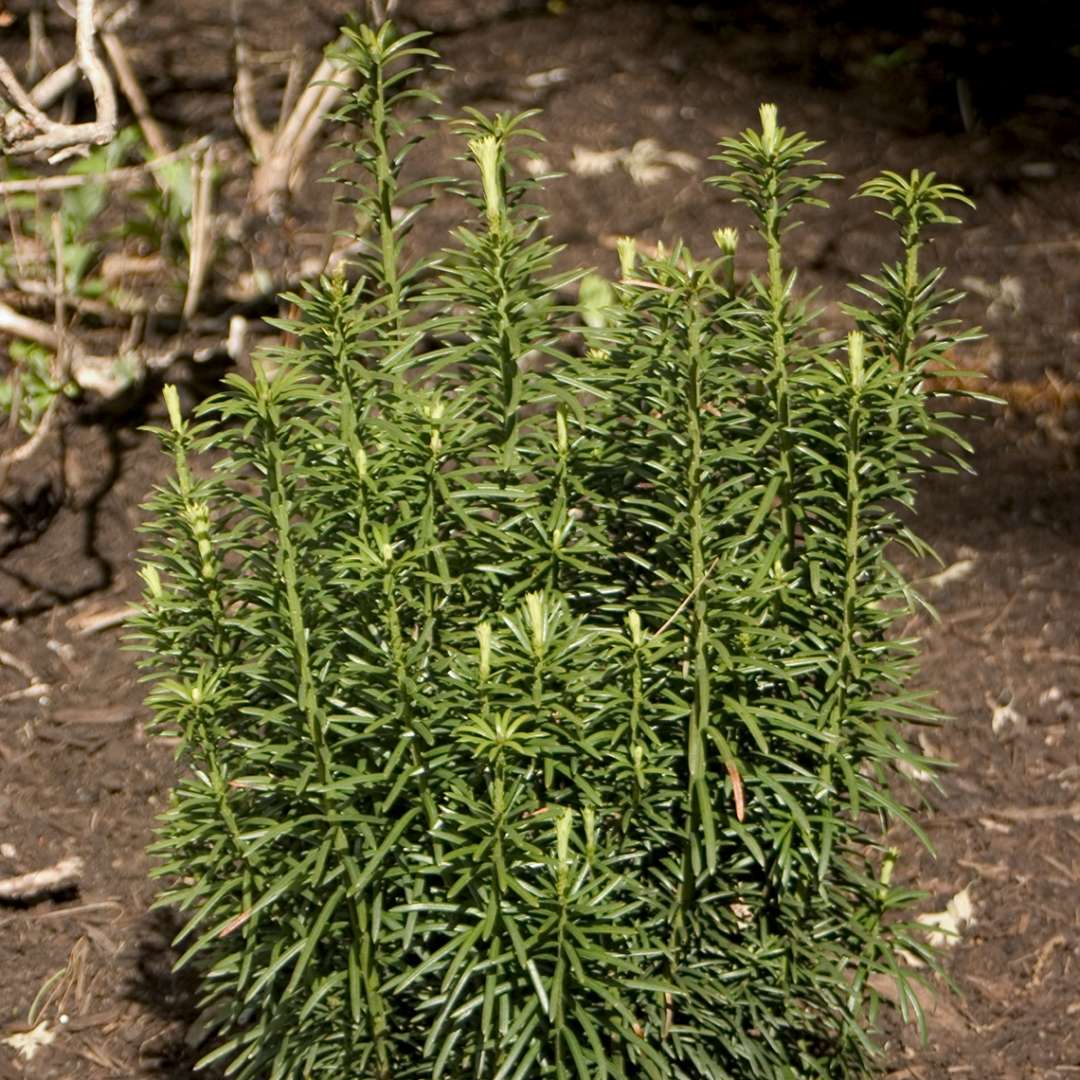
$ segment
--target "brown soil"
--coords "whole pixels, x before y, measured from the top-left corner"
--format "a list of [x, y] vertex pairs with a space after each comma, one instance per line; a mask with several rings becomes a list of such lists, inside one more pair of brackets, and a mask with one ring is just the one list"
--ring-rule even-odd
[[[905, 850], [904, 874], [930, 893], [925, 910], [937, 911], [968, 886], [976, 917], [950, 951], [950, 970], [962, 995], [930, 1012], [927, 1043], [897, 1029], [887, 1049], [894, 1080], [952, 1077], [1066, 1080], [1080, 1073], [1080, 582], [1075, 574], [1080, 525], [1080, 477], [1075, 468], [1080, 350], [1080, 107], [1065, 89], [1076, 85], [1076, 27], [1039, 18], [1040, 3], [994, 17], [908, 4], [892, 29], [861, 24], [856, 5], [742, 7], [634, 2], [511, 3], [507, 0], [403, 0], [407, 21], [438, 30], [434, 41], [454, 70], [437, 80], [449, 110], [543, 107], [544, 157], [569, 177], [550, 188], [551, 227], [572, 260], [614, 269], [613, 237], [629, 232], [651, 243], [680, 236], [702, 251], [716, 225], [743, 221], [699, 182], [716, 141], [753, 123], [759, 101], [777, 101], [784, 124], [824, 139], [829, 165], [846, 176], [828, 216], [815, 212], [790, 242], [806, 278], [835, 299], [846, 282], [893, 254], [887, 228], [863, 201], [846, 197], [878, 168], [929, 168], [964, 185], [979, 202], [966, 227], [942, 234], [934, 252], [969, 293], [960, 313], [989, 335], [961, 359], [990, 371], [1011, 406], [962, 427], [975, 444], [978, 475], [937, 477], [924, 484], [919, 526], [949, 569], [911, 567], [940, 616], [910, 626], [924, 641], [923, 681], [955, 721], [929, 736], [928, 747], [953, 764], [925, 824], [937, 854]], [[0, 1077], [186, 1077], [192, 1060], [193, 987], [171, 971], [174, 916], [149, 909], [154, 893], [144, 849], [174, 774], [170, 748], [145, 740], [142, 692], [113, 616], [136, 598], [135, 554], [141, 501], [169, 469], [138, 423], [161, 414], [150, 393], [122, 418], [73, 409], [63, 439], [8, 479], [0, 517], [0, 879], [79, 855], [86, 865], [78, 890], [22, 907], [0, 906], [0, 1039], [25, 1023], [30, 1006], [55, 973], [43, 1014], [58, 1035], [28, 1064], [0, 1043]], [[235, 163], [245, 155], [232, 121], [228, 5], [209, 0], [157, 1], [124, 33], [156, 114], [178, 139], [212, 130]], [[252, 227], [237, 258], [297, 264], [319, 246], [330, 215], [327, 188], [309, 184], [280, 227]], [[331, 38], [348, 5], [315, 0], [305, 5], [266, 5], [252, 25], [256, 47], [286, 56], [294, 44], [312, 51]], [[698, 159], [697, 172], [673, 166], [654, 185], [638, 186], [623, 166], [593, 177], [573, 173], [575, 148], [612, 151], [648, 138]], [[242, 213], [239, 183], [225, 186], [223, 212]], [[268, 118], [282, 81], [263, 80]], [[1026, 42], [1021, 29], [1033, 23], [1051, 37]]]

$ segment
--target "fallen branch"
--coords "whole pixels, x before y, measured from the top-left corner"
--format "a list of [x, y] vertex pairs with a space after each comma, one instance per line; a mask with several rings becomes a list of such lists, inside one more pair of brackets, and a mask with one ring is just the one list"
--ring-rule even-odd
[[90, 145], [104, 145], [114, 139], [117, 129], [117, 105], [112, 81], [94, 49], [95, 24], [94, 0], [77, 0], [76, 17], [76, 59], [80, 72], [91, 85], [97, 118], [91, 122], [76, 124], [59, 123], [52, 120], [41, 110], [21, 85], [7, 62], [0, 57], [0, 86], [17, 110], [18, 116], [4, 116], [5, 153], [19, 155], [51, 153], [51, 162], [86, 151]]
[[22, 689], [11, 691], [0, 696], [0, 702], [38, 697], [39, 698], [49, 693], [52, 688], [50, 684], [46, 683], [35, 683]]
[[61, 860], [51, 867], [21, 875], [0, 880], [0, 901], [10, 901], [22, 902], [66, 890], [78, 884], [83, 870], [83, 860], [76, 855]]
[[683, 599], [676, 609], [660, 628], [652, 636], [652, 640], [659, 638], [676, 620], [682, 612], [694, 598], [708, 579], [719, 560], [718, 556], [711, 563], [701, 578], [694, 587]]
[[[131, 315], [142, 310], [136, 303], [125, 298], [125, 306], [121, 307], [118, 303], [92, 299], [66, 292], [63, 295], [65, 305], [72, 310], [85, 315], [89, 315], [107, 323], [127, 323]], [[0, 303], [4, 303], [3, 296], [32, 304], [55, 303], [56, 294], [53, 285], [34, 279], [12, 276], [10, 280], [11, 290], [0, 290]]]
[[1071, 818], [1080, 819], [1080, 802], [1075, 802], [1064, 806], [996, 807], [987, 810], [988, 815], [992, 817], [1000, 817], [1008, 820], [1020, 822], [1048, 821], [1063, 818]]
[[0, 455], [0, 490], [4, 488], [8, 471], [12, 465], [31, 458], [43, 443], [50, 432], [57, 412], [60, 394], [53, 397], [39, 419], [32, 435], [24, 442]]
[[[42, 78], [30, 91], [29, 95], [34, 105], [43, 110], [51, 106], [69, 90], [77, 84], [81, 76], [81, 70], [76, 59], [71, 59]], [[137, 5], [134, 1], [123, 5], [110, 14], [96, 20], [99, 31], [118, 31], [135, 13]]]
[[9, 194], [38, 193], [66, 190], [97, 182], [119, 185], [140, 181], [145, 174], [185, 156], [197, 156], [209, 145], [210, 139], [205, 136], [196, 141], [140, 164], [97, 172], [0, 181], [0, 196]]
[[0, 300], [0, 333], [28, 340], [52, 350], [58, 349], [60, 344], [59, 338], [53, 326], [36, 319], [23, 315]]
[[21, 675], [31, 684], [36, 683], [38, 678], [34, 671], [28, 664], [12, 654], [0, 649], [0, 666], [7, 667], [17, 672]]
[[67, 625], [78, 637], [85, 637], [124, 623], [138, 612], [138, 607], [131, 605], [126, 605], [109, 610], [78, 614], [67, 620]]

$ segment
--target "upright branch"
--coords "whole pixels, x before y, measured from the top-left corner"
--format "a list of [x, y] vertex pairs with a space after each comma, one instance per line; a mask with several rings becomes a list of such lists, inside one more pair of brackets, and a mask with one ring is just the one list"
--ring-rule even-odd
[[927, 278], [920, 273], [919, 256], [927, 226], [958, 224], [960, 219], [945, 210], [946, 202], [957, 202], [970, 207], [974, 205], [957, 185], [936, 180], [935, 174], [913, 170], [908, 178], [891, 171], [885, 171], [859, 188], [856, 196], [873, 198], [885, 203], [887, 207], [876, 212], [897, 224], [904, 258], [900, 265], [884, 268], [881, 277], [865, 279], [873, 289], [856, 285], [856, 291], [873, 302], [881, 311], [847, 309], [874, 337], [883, 338], [901, 369], [919, 380], [923, 364], [918, 360], [938, 350], [923, 351], [917, 348], [918, 336], [929, 328], [929, 321], [940, 308], [955, 298], [955, 294], [935, 291], [934, 287], [942, 272], [933, 270]]
[[[355, 135], [339, 144], [350, 152], [348, 157], [334, 165], [335, 176], [346, 192], [342, 200], [352, 204], [356, 215], [358, 238], [362, 243], [358, 263], [390, 319], [389, 330], [400, 335], [415, 269], [407, 266], [402, 252], [403, 242], [418, 213], [430, 202], [430, 189], [439, 181], [423, 179], [402, 183], [402, 171], [408, 155], [421, 139], [422, 118], [406, 118], [404, 108], [417, 101], [437, 103], [437, 97], [428, 91], [410, 87], [409, 81], [435, 53], [419, 44], [428, 36], [423, 31], [398, 37], [390, 23], [374, 29], [366, 25], [345, 28], [342, 47], [330, 54], [338, 58], [350, 73], [352, 87], [332, 119], [356, 126]], [[356, 180], [344, 171], [357, 166], [365, 175]]]
[[761, 345], [767, 357], [765, 374], [776, 427], [777, 465], [780, 477], [779, 504], [784, 543], [781, 558], [785, 572], [795, 564], [797, 541], [796, 486], [791, 381], [796, 359], [795, 340], [800, 321], [793, 316], [791, 296], [795, 275], [784, 272], [782, 257], [782, 235], [797, 225], [788, 220], [792, 210], [800, 204], [825, 207], [826, 203], [812, 194], [824, 181], [836, 178], [834, 174], [818, 173], [804, 175], [798, 170], [824, 164], [808, 155], [820, 145], [799, 133], [791, 135], [778, 125], [777, 106], [764, 103], [760, 108], [761, 131], [746, 130], [739, 138], [724, 139], [720, 144], [721, 153], [712, 158], [728, 166], [730, 172], [709, 178], [707, 182], [734, 193], [735, 201], [749, 206], [756, 219], [756, 228], [767, 246], [767, 281], [755, 287], [753, 302], [762, 306], [764, 321]]

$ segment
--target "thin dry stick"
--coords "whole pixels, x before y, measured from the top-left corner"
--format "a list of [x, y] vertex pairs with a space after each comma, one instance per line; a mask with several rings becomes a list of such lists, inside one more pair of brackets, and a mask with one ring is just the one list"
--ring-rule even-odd
[[29, 96], [34, 105], [42, 109], [48, 108], [53, 104], [78, 82], [81, 74], [77, 63], [73, 58], [43, 77], [31, 90]]
[[21, 314], [0, 300], [0, 332], [37, 343], [49, 349], [58, 349], [59, 339], [53, 326]]
[[0, 650], [0, 666], [8, 667], [16, 671], [32, 684], [38, 681], [37, 676], [29, 664], [5, 650]]
[[163, 130], [152, 114], [149, 104], [123, 46], [117, 35], [112, 30], [102, 30], [101, 40], [117, 77], [121, 89], [130, 104], [147, 143], [157, 158], [170, 153], [172, 148]]
[[83, 862], [81, 858], [73, 856], [61, 860], [53, 866], [25, 874], [0, 880], [0, 901], [25, 901], [53, 893], [59, 892], [78, 884], [82, 874]]
[[708, 567], [702, 577], [694, 587], [684, 598], [676, 609], [660, 628], [652, 636], [652, 640], [656, 640], [660, 636], [671, 626], [686, 607], [694, 598], [708, 579], [719, 560], [718, 555]]
[[301, 81], [303, 73], [303, 56], [299, 45], [294, 45], [290, 57], [285, 86], [282, 96], [281, 114], [286, 115], [294, 109], [301, 89]]
[[209, 138], [204, 136], [195, 142], [157, 157], [153, 161], [99, 172], [12, 180], [0, 182], [0, 195], [49, 192], [66, 190], [97, 182], [119, 185], [138, 182], [148, 172], [152, 172], [161, 166], [182, 157], [198, 155], [209, 143]]
[[[23, 387], [22, 364], [18, 359], [10, 356], [13, 372], [11, 377], [12, 385], [12, 394], [10, 402], [7, 429], [10, 434], [16, 433], [19, 427], [22, 407]], [[0, 481], [4, 474], [0, 467]]]
[[106, 909], [122, 910], [123, 905], [114, 899], [52, 910], [33, 914], [34, 921], [39, 920], [53, 919], [76, 916], [90, 912]]
[[44, 12], [39, 8], [35, 8], [29, 14], [28, 24], [29, 30], [29, 57], [27, 63], [27, 79], [31, 82], [35, 82], [40, 78], [41, 72], [51, 70], [54, 65], [52, 52], [45, 27]]
[[0, 455], [0, 490], [2, 490], [6, 481], [8, 471], [12, 465], [32, 457], [50, 432], [58, 410], [58, 405], [61, 395], [57, 394], [52, 397], [45, 411], [39, 419], [36, 427], [30, 438], [16, 447]]
[[12, 104], [24, 115], [25, 119], [38, 126], [45, 126], [52, 123], [48, 116], [39, 108], [30, 96], [23, 88], [12, 70], [5, 60], [0, 56], [0, 85], [11, 100]]
[[[0, 696], [0, 702], [37, 697], [39, 698], [52, 690], [50, 684], [44, 683], [35, 683], [22, 689], [9, 692]], [[0, 459], [0, 489], [3, 485], [4, 463]]]
[[[322, 87], [322, 93], [308, 113], [292, 141], [284, 144], [292, 147], [289, 160], [288, 188], [291, 190], [297, 187], [303, 175], [305, 162], [308, 152], [323, 121], [343, 92], [344, 87], [336, 82]], [[346, 80], [351, 81], [352, 75], [346, 72]]]
[[[9, 360], [13, 369], [13, 376], [11, 380], [12, 394], [9, 405], [8, 426], [9, 434], [18, 431], [21, 416], [23, 392], [22, 361], [9, 350]], [[24, 270], [22, 256], [22, 238], [17, 219], [10, 200], [5, 194], [4, 199], [11, 239], [11, 248], [17, 270], [21, 275]]]
[[988, 814], [993, 817], [999, 817], [1019, 822], [1048, 821], [1068, 817], [1080, 819], [1080, 801], [1064, 806], [999, 807], [994, 807], [988, 810]]
[[[105, 301], [89, 299], [65, 291], [64, 298], [67, 309], [94, 316], [101, 320], [109, 323], [126, 322], [131, 314], [140, 311], [142, 302], [131, 298], [125, 298], [125, 307]], [[11, 280], [12, 290], [22, 298], [53, 302], [56, 291], [53, 285], [39, 280], [12, 275]]]
[[371, 18], [371, 23], [376, 26], [384, 22], [392, 15], [396, 8], [398, 0], [368, 0], [368, 6]]
[[247, 139], [257, 162], [268, 156], [271, 150], [273, 135], [261, 123], [258, 117], [255, 96], [253, 79], [248, 61], [248, 52], [246, 44], [240, 37], [238, 28], [235, 52], [236, 74], [233, 99], [234, 117], [238, 127]]
[[183, 319], [189, 320], [197, 309], [205, 277], [210, 264], [213, 246], [211, 218], [213, 163], [213, 147], [207, 149], [200, 164], [192, 164], [194, 193], [192, 209], [188, 284], [183, 309]]
[[59, 378], [61, 374], [61, 357], [65, 350], [65, 266], [63, 231], [60, 213], [52, 213], [50, 220], [54, 259], [54, 327], [60, 347], [54, 353], [54, 377]]

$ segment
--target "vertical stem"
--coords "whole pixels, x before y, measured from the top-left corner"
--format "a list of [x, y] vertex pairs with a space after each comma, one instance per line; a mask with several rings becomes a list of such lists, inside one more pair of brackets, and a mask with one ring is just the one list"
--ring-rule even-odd
[[219, 567], [213, 553], [210, 531], [209, 506], [195, 497], [195, 484], [187, 459], [190, 436], [186, 424], [173, 428], [173, 454], [178, 486], [184, 508], [183, 517], [197, 550], [201, 584], [205, 586], [213, 631], [209, 651], [217, 663], [225, 663], [226, 637], [224, 622], [224, 609], [218, 577]]
[[[865, 377], [862, 335], [853, 332], [849, 338], [850, 379], [844, 450], [846, 461], [844, 496], [844, 586], [839, 634], [840, 642], [835, 688], [825, 721], [832, 737], [830, 750], [823, 759], [819, 775], [826, 790], [831, 790], [833, 778], [833, 755], [846, 752], [841, 735], [847, 719], [851, 684], [859, 669], [854, 649], [857, 629], [855, 610], [859, 592], [860, 527], [862, 508], [862, 492], [860, 483], [862, 407], [862, 394]], [[834, 823], [827, 814], [823, 814], [824, 825], [818, 872], [820, 878], [825, 875], [833, 842]]]
[[[207, 584], [211, 624], [213, 628], [211, 654], [217, 667], [226, 662], [225, 651], [226, 636], [222, 598], [216, 579], [218, 566], [210, 546], [209, 509], [205, 503], [198, 503], [194, 496], [194, 482], [187, 456], [190, 440], [189, 426], [181, 419], [178, 396], [175, 387], [168, 386], [165, 395], [172, 430], [172, 448], [178, 486], [184, 508], [184, 519], [190, 530], [199, 552], [201, 580]], [[202, 717], [205, 703], [201, 700], [194, 701], [196, 730], [199, 734], [199, 752], [205, 756], [206, 772], [215, 796], [218, 813], [225, 826], [235, 858], [244, 868], [241, 895], [242, 911], [250, 910], [254, 903], [254, 892], [251, 868], [236, 819], [229, 802], [227, 768], [222, 759], [214, 734]], [[237, 989], [242, 989], [246, 982], [242, 972]]]
[[684, 924], [696, 892], [696, 880], [702, 869], [699, 833], [703, 834], [705, 864], [710, 871], [715, 869], [716, 853], [711, 812], [702, 812], [702, 802], [707, 798], [705, 733], [709, 723], [711, 700], [711, 680], [708, 655], [709, 625], [704, 585], [707, 572], [705, 548], [707, 539], [704, 520], [703, 437], [701, 424], [702, 396], [702, 318], [694, 297], [688, 297], [692, 313], [687, 332], [688, 369], [685, 387], [688, 449], [686, 480], [688, 506], [692, 601], [689, 645], [694, 682], [686, 745], [686, 756], [690, 810], [684, 852], [680, 907]]
[[[431, 789], [428, 773], [419, 744], [424, 737], [429, 743], [431, 737], [415, 718], [416, 686], [409, 676], [408, 661], [399, 612], [399, 599], [391, 553], [388, 544], [383, 552], [385, 567], [383, 578], [383, 600], [393, 668], [402, 725], [409, 729], [409, 754], [413, 769], [419, 781], [420, 797], [426, 820], [433, 864], [443, 872], [445, 885], [445, 864], [443, 846], [439, 838], [439, 815]], [[431, 604], [431, 588], [425, 590], [425, 607]]]
[[496, 442], [500, 454], [504, 485], [509, 487], [513, 479], [514, 450], [521, 390], [521, 378], [517, 363], [519, 342], [514, 330], [513, 305], [520, 308], [520, 293], [508, 277], [517, 239], [506, 209], [506, 189], [505, 136], [490, 134], [469, 141], [469, 148], [479, 169], [486, 213], [487, 232], [479, 249], [490, 284], [487, 303], [481, 305], [482, 319], [490, 320], [487, 336], [498, 368], [499, 392], [498, 406], [501, 416]]
[[550, 561], [547, 574], [546, 589], [551, 596], [559, 592], [562, 540], [568, 517], [569, 507], [569, 443], [566, 417], [563, 409], [560, 405], [556, 412], [556, 419], [554, 503], [548, 518], [548, 529], [551, 539]]
[[[628, 727], [630, 764], [634, 775], [634, 791], [632, 803], [636, 811], [644, 790], [644, 772], [643, 767], [644, 747], [640, 740], [641, 717], [643, 705], [642, 649], [643, 643], [640, 618], [636, 611], [631, 611], [630, 618], [631, 653], [630, 704], [630, 714]], [[624, 834], [628, 833], [630, 825], [629, 816], [623, 823]]]
[[500, 226], [493, 225], [491, 237], [494, 243], [492, 272], [495, 282], [497, 326], [496, 357], [499, 367], [501, 422], [498, 445], [501, 453], [505, 484], [510, 482], [514, 465], [519, 403], [521, 392], [521, 376], [518, 365], [509, 306], [512, 295], [510, 284], [506, 279], [507, 263], [507, 240]]
[[903, 230], [902, 240], [905, 253], [903, 290], [900, 306], [903, 318], [900, 335], [895, 345], [895, 355], [900, 371], [905, 374], [909, 374], [910, 355], [916, 333], [914, 322], [914, 306], [919, 287], [918, 257], [920, 246], [917, 225], [911, 224]]
[[437, 839], [438, 814], [418, 743], [422, 735], [415, 722], [414, 711], [416, 692], [409, 677], [406, 651], [398, 609], [398, 599], [390, 553], [385, 552], [386, 566], [383, 581], [383, 593], [394, 675], [403, 725], [410, 729], [410, 755], [419, 779], [422, 800], [427, 820], [435, 864], [440, 867], [443, 862], [441, 843]]
[[861, 504], [861, 491], [859, 479], [860, 443], [861, 396], [859, 387], [853, 386], [850, 397], [847, 424], [847, 469], [845, 502], [846, 506], [845, 563], [845, 585], [841, 633], [842, 639], [840, 660], [839, 699], [839, 721], [846, 712], [848, 687], [853, 667], [854, 610], [859, 590], [858, 584]]
[[[371, 136], [375, 151], [375, 174], [381, 259], [385, 296], [395, 335], [400, 334], [402, 327], [402, 303], [397, 244], [393, 219], [393, 207], [397, 192], [397, 184], [390, 152], [390, 135], [386, 102], [385, 71], [382, 55], [372, 51], [373, 64], [372, 77], [373, 99], [371, 125]], [[377, 48], [381, 50], [383, 33], [379, 32]]]
[[[311, 667], [307, 628], [298, 586], [297, 553], [290, 526], [292, 508], [285, 483], [282, 449], [279, 440], [281, 416], [272, 398], [273, 392], [260, 368], [255, 377], [264, 429], [263, 444], [266, 448], [266, 482], [270, 509], [276, 533], [278, 575], [285, 587], [297, 680], [297, 703], [304, 716], [309, 740], [315, 755], [318, 781], [322, 790], [319, 800], [323, 815], [329, 821], [336, 817], [335, 808], [326, 790], [333, 777], [332, 757], [323, 724], [323, 713]], [[347, 901], [352, 937], [349, 954], [349, 966], [357, 969], [365, 990], [368, 1023], [375, 1048], [377, 1080], [390, 1080], [390, 1063], [386, 1035], [386, 1008], [379, 989], [379, 977], [370, 953], [365, 903], [358, 889], [359, 880], [354, 860], [350, 859], [351, 846], [341, 823], [332, 825], [334, 852], [344, 859], [351, 885]], [[362, 1020], [358, 1001], [353, 1000], [351, 1042], [355, 1041], [357, 1027]]]
[[796, 552], [796, 518], [794, 502], [795, 494], [792, 439], [790, 431], [790, 394], [788, 378], [788, 351], [785, 321], [785, 285], [781, 259], [780, 208], [775, 192], [778, 181], [773, 173], [768, 183], [769, 204], [764, 223], [764, 233], [768, 249], [769, 320], [770, 324], [773, 369], [771, 375], [775, 415], [779, 430], [778, 465], [781, 477], [779, 492], [782, 534], [784, 538], [783, 569], [790, 570], [794, 564]]

